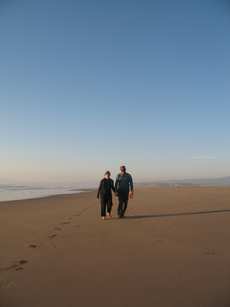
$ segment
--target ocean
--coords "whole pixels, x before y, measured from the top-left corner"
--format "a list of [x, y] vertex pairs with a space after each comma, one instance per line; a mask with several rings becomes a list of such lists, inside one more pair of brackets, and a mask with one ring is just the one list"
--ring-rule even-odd
[[83, 191], [71, 186], [66, 187], [52, 187], [40, 186], [8, 185], [0, 184], [0, 201], [7, 201], [24, 199], [28, 199], [37, 198], [55, 195], [66, 194], [73, 194], [82, 192]]

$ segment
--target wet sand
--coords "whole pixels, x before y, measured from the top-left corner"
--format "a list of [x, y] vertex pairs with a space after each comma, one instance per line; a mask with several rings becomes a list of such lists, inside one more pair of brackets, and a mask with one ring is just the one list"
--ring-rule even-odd
[[134, 200], [130, 201], [126, 219], [116, 219], [116, 204], [114, 203], [114, 219], [101, 221], [99, 217], [99, 208], [95, 191], [75, 195], [56, 196], [39, 199], [0, 203], [0, 307], [37, 307], [114, 306], [199, 307], [230, 307], [230, 244], [230, 188], [205, 188], [191, 187], [169, 188], [148, 188], [136, 188]]

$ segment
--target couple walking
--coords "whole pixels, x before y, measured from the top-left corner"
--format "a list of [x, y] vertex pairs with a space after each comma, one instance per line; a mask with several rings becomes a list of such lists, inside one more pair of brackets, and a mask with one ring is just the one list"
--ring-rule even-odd
[[110, 170], [106, 172], [104, 177], [101, 181], [98, 189], [97, 198], [100, 198], [101, 206], [101, 216], [104, 220], [106, 216], [111, 217], [112, 203], [112, 190], [118, 198], [119, 203], [118, 206], [118, 217], [120, 218], [124, 217], [125, 212], [127, 208], [129, 198], [133, 198], [133, 183], [132, 176], [126, 172], [126, 167], [121, 165], [120, 169], [120, 173], [118, 174], [114, 186], [114, 182], [111, 178]]

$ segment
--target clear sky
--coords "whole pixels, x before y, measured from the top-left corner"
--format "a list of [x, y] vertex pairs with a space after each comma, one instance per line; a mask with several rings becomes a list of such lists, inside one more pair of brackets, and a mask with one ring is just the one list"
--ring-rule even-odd
[[210, 177], [230, 175], [230, 85], [230, 3], [226, 0], [137, 0], [79, 0], [40, 0], [0, 1], [0, 135], [0, 182], [93, 182], [101, 177], [106, 169], [111, 169], [114, 176], [121, 163], [125, 163], [137, 181], [173, 178]]

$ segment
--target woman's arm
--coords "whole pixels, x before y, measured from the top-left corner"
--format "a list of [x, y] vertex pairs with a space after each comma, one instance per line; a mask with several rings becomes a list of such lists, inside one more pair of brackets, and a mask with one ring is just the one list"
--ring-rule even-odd
[[102, 187], [102, 181], [101, 179], [99, 186], [97, 194], [97, 198], [99, 199], [100, 192]]
[[111, 178], [111, 188], [115, 194], [115, 189], [114, 182]]
[[115, 182], [115, 192], [117, 193], [118, 192], [119, 184], [119, 175], [118, 175]]

